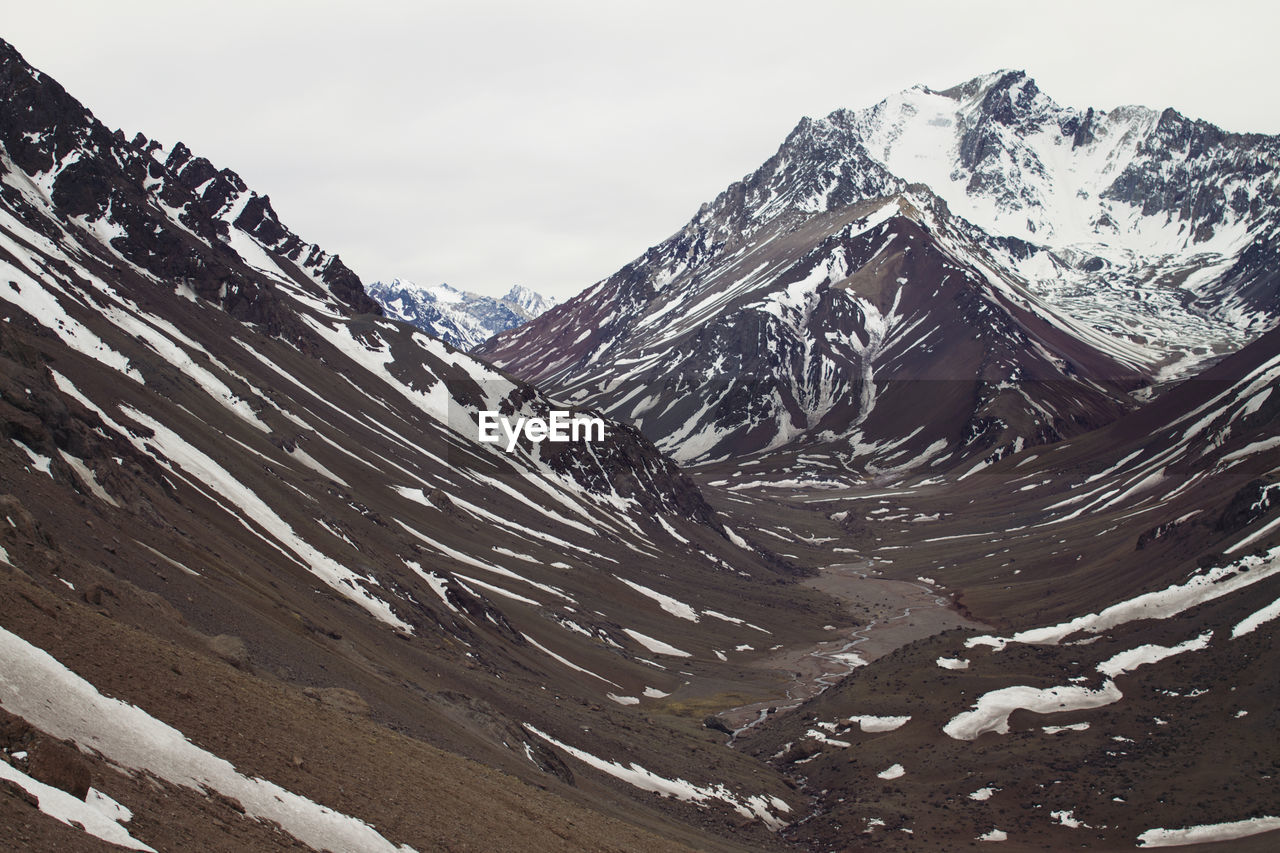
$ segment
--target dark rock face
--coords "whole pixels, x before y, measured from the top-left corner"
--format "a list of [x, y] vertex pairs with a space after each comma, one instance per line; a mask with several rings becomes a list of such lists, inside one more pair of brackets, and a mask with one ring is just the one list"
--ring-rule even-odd
[[1188, 119], [1173, 109], [1166, 109], [1161, 115], [1153, 133], [1144, 140], [1140, 148], [1141, 157], [1123, 171], [1103, 195], [1140, 208], [1144, 215], [1160, 213], [1192, 224], [1192, 240], [1200, 243], [1210, 238], [1229, 212], [1259, 216], [1276, 209], [1275, 185], [1258, 184], [1264, 190], [1246, 192], [1244, 186], [1255, 183], [1253, 179], [1274, 172], [1278, 146], [1274, 138], [1253, 134], [1230, 134], [1204, 121]]
[[0, 750], [7, 754], [18, 752], [27, 751], [36, 735], [33, 729], [21, 718], [0, 709]]
[[[987, 91], [982, 103], [982, 113], [994, 121], [1007, 126], [1015, 125], [1029, 111], [1039, 91], [1033, 80], [1028, 79], [1024, 71], [1012, 71], [1005, 75]], [[1024, 81], [1023, 85], [1015, 87], [1015, 85]]]
[[1094, 109], [1089, 106], [1084, 117], [1078, 121], [1070, 118], [1062, 127], [1064, 133], [1072, 136], [1072, 145], [1073, 149], [1090, 144], [1096, 140], [1093, 132], [1094, 118]]
[[1277, 504], [1277, 497], [1280, 497], [1280, 490], [1276, 483], [1263, 480], [1253, 480], [1236, 492], [1215, 523], [1215, 529], [1223, 533], [1234, 533], [1269, 515]]
[[[157, 158], [159, 146], [139, 134], [130, 142], [110, 132], [56, 82], [32, 70], [10, 45], [0, 42], [0, 139], [17, 166], [30, 174], [55, 171], [50, 198], [59, 213], [69, 218], [82, 217], [87, 225], [120, 232], [109, 244], [128, 261], [164, 280], [184, 280], [204, 298], [220, 301], [226, 309], [247, 322], [277, 324], [277, 332], [285, 333], [269, 287], [233, 270], [236, 257], [228, 248], [217, 251], [234, 227], [254, 235], [270, 253], [295, 265], [311, 287], [321, 285], [344, 314], [380, 313], [380, 309], [365, 293], [359, 278], [337, 258], [300, 239], [279, 222], [266, 197], [256, 198], [234, 172], [219, 169], [178, 142], [162, 163]], [[208, 244], [195, 247], [184, 228]]]
[[982, 175], [989, 160], [1000, 157], [1005, 148], [1001, 135], [995, 131], [993, 125], [999, 125], [1024, 134], [1038, 130], [1043, 117], [1032, 113], [1039, 90], [1024, 72], [1016, 71], [1005, 74], [988, 89], [982, 99], [980, 109], [961, 138], [958, 151], [960, 165], [974, 172], [970, 185], [972, 191], [983, 187]]

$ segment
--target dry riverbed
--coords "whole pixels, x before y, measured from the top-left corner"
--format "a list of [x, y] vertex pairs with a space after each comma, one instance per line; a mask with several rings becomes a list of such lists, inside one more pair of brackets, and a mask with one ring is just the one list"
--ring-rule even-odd
[[775, 653], [758, 661], [754, 667], [779, 673], [780, 692], [774, 698], [729, 709], [717, 715], [735, 732], [735, 739], [750, 736], [750, 729], [772, 712], [788, 710], [825, 689], [858, 668], [906, 644], [956, 627], [984, 628], [980, 624], [966, 619], [949, 606], [949, 601], [924, 582], [893, 580], [877, 577], [868, 563], [845, 563], [822, 568], [819, 575], [804, 584], [842, 600], [861, 627], [831, 630], [832, 637], [813, 646], [778, 649]]

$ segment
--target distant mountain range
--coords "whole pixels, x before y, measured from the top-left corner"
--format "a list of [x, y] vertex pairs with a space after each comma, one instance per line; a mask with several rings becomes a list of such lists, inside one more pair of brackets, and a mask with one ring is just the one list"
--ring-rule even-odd
[[559, 303], [553, 298], [546, 297], [517, 284], [501, 299], [456, 289], [447, 284], [419, 285], [407, 280], [395, 279], [389, 282], [374, 282], [366, 288], [367, 293], [380, 304], [387, 315], [406, 321], [464, 351], [470, 351], [494, 335], [519, 326], [541, 315]]

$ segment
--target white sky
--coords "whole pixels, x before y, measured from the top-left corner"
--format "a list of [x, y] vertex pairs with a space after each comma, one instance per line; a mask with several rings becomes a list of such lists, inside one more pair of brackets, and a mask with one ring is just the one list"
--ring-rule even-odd
[[5, 10], [0, 35], [87, 105], [108, 126], [186, 145], [270, 196], [283, 221], [304, 238], [338, 254], [366, 281], [397, 277], [498, 294], [517, 282], [563, 298], [591, 285], [680, 228], [702, 203], [766, 160], [801, 117], [866, 106], [917, 82], [941, 89], [998, 68], [1023, 68], [1061, 105], [1104, 108], [1131, 103], [1174, 108], [1231, 130], [1280, 133], [1280, 100], [1275, 93], [1275, 34], [1280, 31], [1280, 6], [1271, 3], [1117, 0], [1064, 3], [995, 0], [890, 2], [665, 0], [572, 2], [568, 0], [337, 3], [278, 0], [45, 2]]

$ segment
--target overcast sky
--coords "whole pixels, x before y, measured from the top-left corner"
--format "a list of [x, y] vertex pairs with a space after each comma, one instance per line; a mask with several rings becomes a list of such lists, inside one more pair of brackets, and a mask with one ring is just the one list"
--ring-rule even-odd
[[698, 0], [474, 2], [159, 2], [41, 2], [5, 10], [0, 35], [87, 105], [109, 127], [141, 132], [170, 146], [177, 139], [270, 197], [282, 220], [305, 239], [339, 254], [366, 281], [399, 277], [499, 295], [516, 282], [564, 298], [601, 279], [681, 227], [702, 203], [764, 161], [801, 117], [866, 106], [917, 82], [941, 89], [998, 68], [1023, 68], [1059, 103], [1076, 107], [1169, 106], [1232, 130], [1280, 133], [1274, 41], [1280, 22], [1276, 4], [1257, 2], [1003, 2], [837, 2], [821, 0], [702, 2]]

